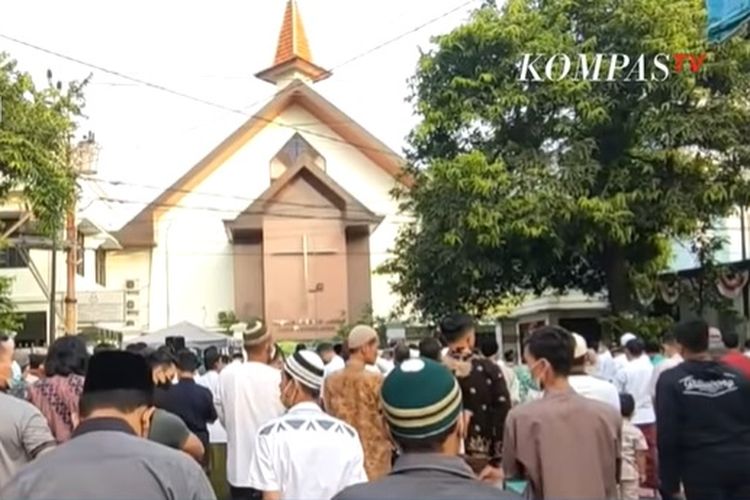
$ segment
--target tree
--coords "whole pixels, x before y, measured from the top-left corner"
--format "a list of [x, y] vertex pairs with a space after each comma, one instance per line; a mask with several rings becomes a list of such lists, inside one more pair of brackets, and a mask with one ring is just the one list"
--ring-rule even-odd
[[22, 315], [16, 312], [15, 305], [11, 299], [11, 295], [12, 279], [5, 277], [0, 277], [0, 332], [4, 333], [17, 331], [22, 323]]
[[[62, 226], [62, 221], [76, 194], [76, 186], [73, 172], [69, 165], [70, 140], [76, 128], [75, 119], [80, 116], [83, 105], [82, 89], [88, 81], [70, 83], [65, 90], [60, 82], [53, 83], [51, 71], [47, 73], [48, 80], [46, 88], [39, 89], [35, 86], [29, 74], [19, 71], [15, 62], [9, 59], [7, 55], [0, 53], [0, 200], [5, 199], [12, 192], [20, 191], [34, 216], [37, 227], [46, 235], [53, 236]], [[20, 325], [21, 316], [16, 313], [11, 297], [12, 281], [6, 278], [0, 278], [0, 330], [16, 330]]]
[[[382, 270], [396, 274], [395, 290], [425, 317], [434, 317], [456, 308], [481, 315], [501, 302], [531, 291], [579, 289], [589, 294], [606, 291], [615, 315], [636, 311], [635, 280], [658, 273], [668, 264], [671, 243], [728, 214], [735, 203], [747, 200], [748, 190], [741, 172], [750, 159], [750, 93], [750, 49], [746, 40], [734, 39], [721, 46], [708, 48], [705, 41], [705, 15], [701, 0], [631, 0], [508, 0], [501, 11], [488, 5], [476, 11], [466, 24], [435, 40], [437, 48], [423, 55], [412, 83], [412, 101], [422, 120], [410, 135], [409, 172], [415, 183], [408, 192], [398, 192], [404, 208], [415, 215], [415, 223], [400, 232], [393, 257]], [[575, 78], [537, 82], [519, 81], [519, 63], [526, 54], [567, 54], [575, 62], [580, 55], [621, 53], [650, 62], [656, 54], [707, 53], [707, 61], [699, 73], [671, 71], [666, 81], [627, 81], [625, 72], [615, 72], [620, 80], [605, 82]], [[552, 74], [560, 74], [563, 58], [558, 58]], [[607, 75], [611, 61], [603, 59], [602, 74]]]
[[82, 91], [88, 80], [69, 83], [64, 90], [61, 82], [54, 82], [49, 71], [47, 86], [40, 89], [36, 87], [30, 75], [18, 70], [16, 62], [9, 59], [7, 55], [0, 53], [0, 198], [7, 196], [12, 190], [21, 190], [43, 232], [50, 235], [60, 228], [64, 216], [73, 201], [76, 191], [73, 171], [69, 166], [69, 144], [76, 127], [75, 121], [81, 114], [83, 103]]

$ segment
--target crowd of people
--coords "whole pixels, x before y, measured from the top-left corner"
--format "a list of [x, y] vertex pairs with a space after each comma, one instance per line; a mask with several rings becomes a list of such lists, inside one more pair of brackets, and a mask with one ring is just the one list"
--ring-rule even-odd
[[272, 500], [430, 498], [630, 500], [646, 496], [695, 499], [750, 499], [750, 477], [743, 470], [750, 456], [750, 357], [741, 351], [737, 334], [720, 334], [726, 350], [712, 353], [709, 342], [719, 332], [700, 320], [680, 323], [656, 345], [628, 332], [612, 347], [589, 345], [584, 337], [554, 325], [538, 328], [524, 340], [522, 363], [511, 349], [501, 353], [495, 339], [478, 339], [472, 317], [455, 313], [441, 321], [437, 336], [423, 339], [418, 346], [399, 343], [382, 352], [377, 332], [367, 324], [354, 327], [343, 345], [300, 346], [286, 357], [262, 321], [251, 322], [243, 333], [243, 351], [225, 355], [214, 347], [201, 352], [166, 345], [155, 349], [136, 343], [123, 350], [99, 344], [90, 355], [82, 336], [57, 338], [47, 352], [15, 353], [12, 337], [0, 337], [0, 500], [112, 498]]

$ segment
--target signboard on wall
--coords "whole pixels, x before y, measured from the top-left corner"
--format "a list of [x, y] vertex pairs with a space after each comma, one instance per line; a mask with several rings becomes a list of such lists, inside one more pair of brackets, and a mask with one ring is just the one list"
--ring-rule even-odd
[[121, 291], [98, 291], [94, 292], [78, 292], [78, 320], [80, 324], [111, 323], [118, 323], [124, 321], [125, 313], [125, 294]]

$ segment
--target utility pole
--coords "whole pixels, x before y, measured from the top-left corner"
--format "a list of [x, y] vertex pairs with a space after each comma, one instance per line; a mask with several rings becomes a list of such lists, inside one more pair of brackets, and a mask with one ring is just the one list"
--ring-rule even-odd
[[76, 216], [76, 201], [75, 198], [67, 216], [66, 230], [68, 243], [67, 256], [67, 271], [65, 305], [65, 335], [75, 335], [77, 332], [77, 310], [76, 279], [78, 259]]
[[[78, 193], [76, 192], [71, 206], [67, 215], [66, 225], [67, 255], [67, 271], [65, 305], [65, 335], [74, 335], [78, 333], [78, 318], [76, 286], [77, 267], [79, 258], [78, 250], [78, 236], [76, 220], [76, 209]], [[75, 188], [78, 189], [77, 180], [80, 175], [95, 173], [92, 169], [98, 157], [98, 148], [93, 133], [89, 132], [75, 147], [69, 149], [69, 165], [74, 175]]]
[[58, 249], [57, 240], [57, 233], [53, 237], [51, 264], [51, 280], [49, 289], [50, 293], [49, 302], [49, 333], [48, 346], [54, 342], [56, 335], [56, 318], [57, 314], [56, 305], [56, 292], [57, 270], [57, 253]]

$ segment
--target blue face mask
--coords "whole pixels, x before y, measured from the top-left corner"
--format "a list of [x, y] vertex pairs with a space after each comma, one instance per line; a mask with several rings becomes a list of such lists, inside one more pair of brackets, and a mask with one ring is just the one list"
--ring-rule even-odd
[[11, 376], [8, 380], [7, 392], [11, 395], [21, 398], [25, 398], [25, 384], [23, 379], [23, 375], [19, 365], [14, 361], [11, 366]]

